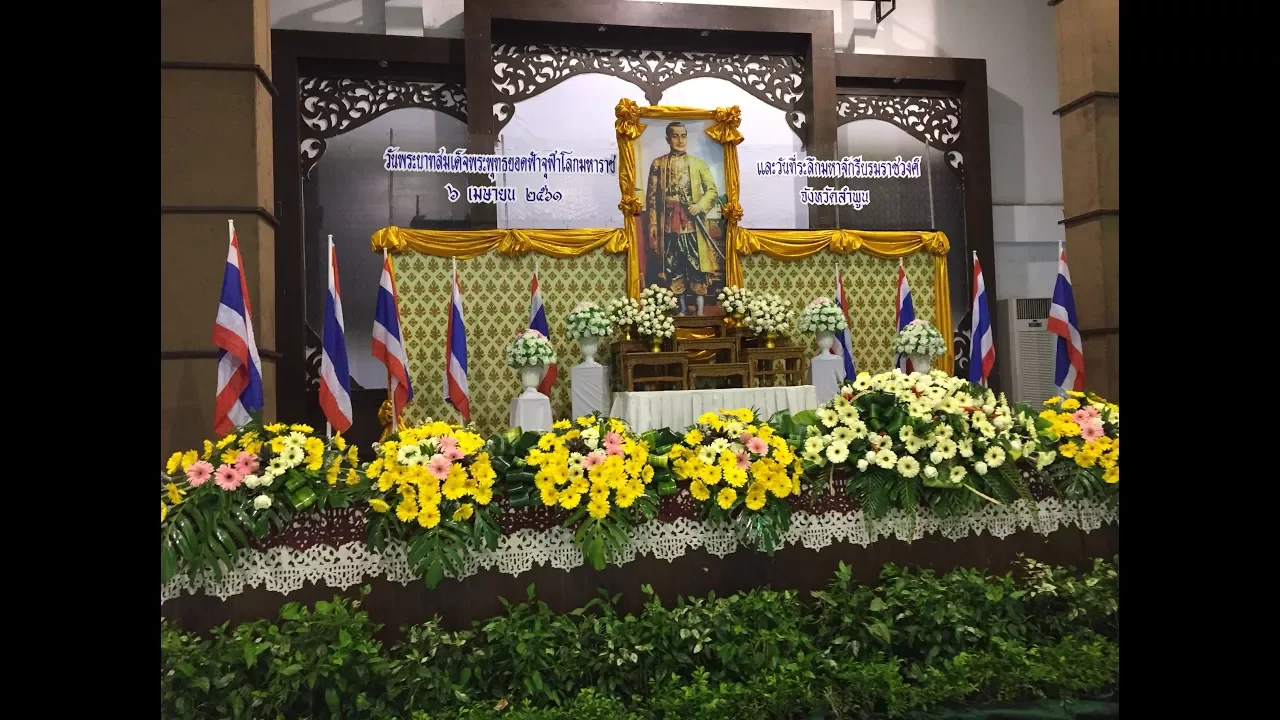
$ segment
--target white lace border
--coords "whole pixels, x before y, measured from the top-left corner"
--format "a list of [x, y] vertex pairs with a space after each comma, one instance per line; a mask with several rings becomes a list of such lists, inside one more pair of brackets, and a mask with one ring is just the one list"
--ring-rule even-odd
[[[1118, 521], [1118, 510], [1092, 501], [1062, 501], [1052, 498], [1037, 502], [1021, 501], [1008, 505], [989, 505], [968, 516], [941, 518], [921, 509], [913, 525], [899, 509], [876, 521], [863, 516], [863, 512], [812, 514], [796, 512], [781, 544], [802, 544], [806, 549], [819, 550], [841, 540], [864, 547], [890, 535], [909, 542], [937, 532], [954, 541], [984, 531], [1000, 539], [1027, 528], [1045, 536], [1062, 527], [1075, 526], [1087, 533]], [[306, 582], [321, 583], [336, 589], [346, 589], [378, 576], [406, 585], [419, 579], [408, 567], [406, 545], [397, 542], [381, 552], [371, 550], [360, 540], [335, 547], [321, 544], [303, 551], [281, 546], [263, 551], [241, 550], [234, 568], [217, 579], [207, 570], [195, 576], [178, 575], [161, 588], [161, 604], [184, 593], [212, 595], [224, 600], [250, 587], [285, 594], [300, 590]], [[487, 569], [518, 577], [538, 564], [568, 571], [584, 565], [583, 553], [572, 543], [572, 533], [561, 526], [542, 531], [526, 529], [502, 537], [496, 550], [473, 554], [459, 578], [465, 578]], [[738, 550], [742, 543], [732, 531], [682, 517], [671, 523], [652, 522], [636, 527], [630, 544], [619, 565], [646, 554], [670, 561], [683, 556], [690, 549], [702, 548], [720, 558]]]

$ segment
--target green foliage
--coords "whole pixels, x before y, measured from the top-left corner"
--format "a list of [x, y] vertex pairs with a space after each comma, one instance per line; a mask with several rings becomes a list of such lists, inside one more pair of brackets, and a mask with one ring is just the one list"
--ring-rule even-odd
[[639, 616], [618, 613], [618, 597], [605, 594], [569, 614], [555, 614], [529, 586], [525, 602], [506, 603], [506, 614], [456, 632], [443, 629], [437, 619], [406, 629], [403, 640], [388, 651], [372, 635], [377, 629], [355, 601], [318, 602], [313, 610], [286, 604], [277, 623], [258, 621], [198, 638], [162, 622], [162, 715], [175, 718], [276, 717], [557, 720], [610, 720], [903, 717], [907, 712], [986, 703], [1097, 696], [1118, 688], [1118, 559], [1113, 563], [1098, 561], [1085, 573], [1025, 560], [1016, 572], [993, 576], [969, 569], [942, 574], [886, 566], [879, 587], [858, 586], [843, 563], [828, 587], [807, 598], [794, 591], [754, 590], [723, 597], [681, 598], [665, 603], [644, 585], [648, 600]]

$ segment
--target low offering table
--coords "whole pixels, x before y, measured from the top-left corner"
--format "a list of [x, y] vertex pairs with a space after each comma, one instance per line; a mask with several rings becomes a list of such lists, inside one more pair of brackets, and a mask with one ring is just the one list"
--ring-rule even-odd
[[706, 412], [729, 408], [750, 408], [766, 419], [779, 410], [788, 410], [793, 414], [819, 407], [814, 385], [782, 387], [762, 387], [734, 389], [665, 391], [651, 392], [620, 392], [614, 394], [610, 416], [624, 420], [637, 432], [666, 427], [687, 427], [694, 424], [699, 416]]

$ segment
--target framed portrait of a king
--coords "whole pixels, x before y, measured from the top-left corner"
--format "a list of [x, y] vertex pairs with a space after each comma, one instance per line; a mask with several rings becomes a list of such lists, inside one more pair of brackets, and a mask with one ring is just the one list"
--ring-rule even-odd
[[671, 290], [679, 301], [679, 315], [712, 315], [723, 314], [716, 297], [724, 285], [726, 225], [720, 209], [726, 201], [725, 155], [723, 146], [705, 132], [715, 123], [710, 119], [675, 119], [653, 118], [642, 124], [642, 133], [632, 141], [636, 158], [634, 190], [641, 209], [636, 218], [636, 237], [639, 247], [640, 276], [644, 287], [656, 284]]

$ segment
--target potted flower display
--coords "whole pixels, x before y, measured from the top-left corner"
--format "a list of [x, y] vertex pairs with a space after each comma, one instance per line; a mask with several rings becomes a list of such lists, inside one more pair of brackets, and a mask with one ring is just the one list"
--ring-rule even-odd
[[[661, 302], [661, 297], [656, 300], [651, 297], [641, 301], [635, 330], [650, 343], [650, 352], [659, 352], [665, 339], [673, 337], [675, 333], [675, 324], [669, 312]], [[670, 296], [673, 301], [675, 296]]]
[[744, 287], [730, 286], [721, 290], [717, 298], [725, 314], [725, 324], [729, 327], [741, 326], [746, 316], [747, 308], [752, 292]]
[[638, 319], [640, 305], [637, 299], [629, 297], [621, 297], [613, 300], [608, 303], [605, 309], [608, 322], [614, 327], [622, 330], [625, 340], [632, 340], [631, 333]]
[[506, 361], [509, 366], [518, 370], [525, 395], [534, 394], [547, 366], [556, 362], [556, 354], [549, 340], [537, 330], [530, 329], [518, 334], [507, 350]]
[[601, 337], [609, 335], [612, 331], [609, 315], [605, 310], [596, 304], [590, 301], [579, 303], [569, 314], [566, 323], [568, 337], [578, 341], [582, 352], [584, 365], [594, 366], [598, 364], [595, 359]]
[[679, 305], [676, 297], [672, 291], [666, 288], [654, 284], [643, 290], [640, 296], [640, 302], [642, 306], [647, 302], [652, 307], [668, 314], [678, 309]]
[[797, 323], [797, 329], [802, 332], [811, 332], [816, 334], [816, 342], [820, 352], [825, 353], [829, 352], [835, 342], [835, 333], [844, 330], [848, 327], [844, 314], [841, 310], [829, 297], [817, 297], [804, 308]]
[[934, 326], [926, 321], [918, 319], [908, 324], [895, 338], [892, 349], [895, 354], [906, 354], [912, 362], [914, 372], [927, 373], [931, 368], [932, 358], [944, 355], [946, 351], [946, 343], [941, 334]]
[[792, 319], [793, 313], [779, 295], [766, 292], [753, 292], [748, 303], [747, 315], [744, 320], [744, 325], [756, 333], [765, 336], [765, 348], [774, 348], [778, 333], [784, 331]]

